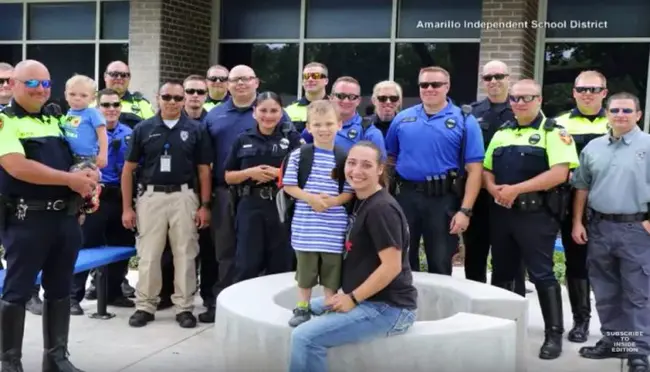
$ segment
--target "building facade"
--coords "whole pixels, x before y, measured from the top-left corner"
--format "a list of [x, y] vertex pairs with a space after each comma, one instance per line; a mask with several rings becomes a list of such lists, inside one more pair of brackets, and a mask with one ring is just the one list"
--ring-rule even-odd
[[[609, 92], [627, 90], [640, 96], [643, 108], [649, 107], [650, 25], [646, 20], [650, 10], [650, 0], [250, 0], [3, 0], [0, 6], [0, 61], [15, 63], [25, 58], [39, 59], [49, 66], [55, 85], [54, 96], [61, 96], [65, 79], [76, 72], [96, 77], [102, 86], [102, 74], [109, 61], [127, 60], [132, 70], [132, 87], [152, 99], [159, 81], [171, 78], [182, 78], [192, 73], [204, 73], [209, 65], [219, 63], [229, 68], [237, 64], [247, 64], [253, 67], [262, 81], [261, 89], [279, 92], [288, 101], [301, 95], [301, 66], [311, 61], [324, 62], [329, 68], [330, 82], [342, 75], [352, 75], [360, 80], [366, 101], [375, 82], [393, 78], [403, 86], [406, 105], [418, 102], [417, 73], [421, 66], [439, 65], [448, 69], [452, 76], [450, 96], [459, 103], [469, 102], [482, 95], [478, 78], [479, 66], [491, 59], [502, 59], [511, 66], [514, 78], [533, 77], [543, 83], [544, 111], [549, 115], [560, 113], [572, 106], [571, 88], [576, 75], [583, 69], [596, 69], [607, 75]], [[650, 116], [646, 111], [643, 122], [650, 123]]]

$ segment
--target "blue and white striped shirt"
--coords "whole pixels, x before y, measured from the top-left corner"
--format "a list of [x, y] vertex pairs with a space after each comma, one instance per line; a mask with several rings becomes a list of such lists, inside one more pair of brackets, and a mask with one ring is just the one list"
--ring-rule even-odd
[[[348, 221], [347, 212], [343, 206], [336, 206], [319, 213], [313, 210], [306, 201], [297, 200], [291, 228], [291, 243], [295, 251], [334, 253], [342, 253], [344, 246], [344, 239]], [[332, 179], [332, 171], [336, 166], [334, 151], [326, 150], [315, 147], [312, 168], [303, 190], [310, 193], [317, 194], [324, 193], [334, 197], [339, 196], [339, 181]], [[300, 149], [296, 149], [290, 156], [283, 179], [283, 184], [287, 186], [298, 186], [297, 176], [300, 156]], [[343, 192], [352, 193], [352, 189], [346, 181]]]

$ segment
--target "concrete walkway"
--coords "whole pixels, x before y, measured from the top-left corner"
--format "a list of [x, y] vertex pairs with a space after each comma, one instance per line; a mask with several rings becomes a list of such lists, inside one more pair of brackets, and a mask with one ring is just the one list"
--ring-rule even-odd
[[[72, 317], [70, 344], [71, 360], [80, 368], [88, 372], [118, 371], [139, 372], [155, 371], [159, 372], [174, 371], [194, 372], [214, 371], [213, 351], [220, 346], [215, 344], [212, 325], [202, 325], [190, 330], [182, 329], [175, 323], [173, 310], [169, 309], [156, 314], [156, 320], [146, 327], [139, 329], [128, 327], [128, 318], [133, 311], [129, 309], [108, 308], [118, 316], [110, 320], [97, 320], [84, 316]], [[552, 361], [543, 361], [536, 357], [543, 338], [543, 324], [538, 301], [535, 294], [531, 293], [528, 298], [530, 302], [529, 349], [529, 372], [613, 372], [620, 371], [620, 360], [591, 361], [580, 358], [577, 353], [580, 345], [565, 342], [564, 353], [559, 359]], [[42, 348], [41, 318], [28, 313], [25, 335], [24, 352], [24, 364], [26, 372], [39, 372]], [[592, 320], [590, 344], [599, 340], [599, 324], [597, 318]], [[564, 293], [565, 309], [564, 314], [566, 328], [571, 327], [571, 320], [566, 293]], [[84, 301], [81, 306], [89, 313], [95, 310], [95, 301]], [[131, 272], [128, 277], [133, 285], [137, 279], [137, 273]], [[461, 267], [454, 270], [454, 276], [465, 277]], [[203, 310], [200, 305], [201, 301], [197, 299], [197, 314]]]

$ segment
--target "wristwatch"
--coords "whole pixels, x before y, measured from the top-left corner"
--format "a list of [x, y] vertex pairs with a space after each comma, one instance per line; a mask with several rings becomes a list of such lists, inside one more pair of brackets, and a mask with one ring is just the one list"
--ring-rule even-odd
[[468, 208], [460, 208], [460, 212], [464, 214], [468, 217], [472, 217], [472, 209]]
[[351, 292], [348, 294], [349, 296], [352, 300], [354, 304], [358, 306], [359, 304], [358, 300], [356, 298], [353, 293], [354, 292]]
[[211, 209], [211, 202], [207, 201], [208, 202], [201, 202], [200, 206], [207, 209]]

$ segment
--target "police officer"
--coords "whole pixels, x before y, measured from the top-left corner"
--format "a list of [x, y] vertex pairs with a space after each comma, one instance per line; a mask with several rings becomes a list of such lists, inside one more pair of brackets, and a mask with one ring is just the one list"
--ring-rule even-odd
[[228, 94], [227, 85], [229, 72], [226, 67], [217, 64], [208, 68], [206, 81], [207, 81], [209, 93], [203, 107], [207, 111], [208, 111], [221, 104], [229, 98]]
[[[576, 107], [556, 118], [556, 122], [565, 128], [574, 139], [578, 153], [593, 139], [607, 133], [608, 123], [603, 105], [603, 101], [607, 94], [606, 79], [601, 73], [594, 71], [584, 71], [576, 78], [573, 90], [573, 96], [576, 102]], [[572, 239], [571, 234], [573, 225], [570, 210], [569, 216], [564, 219], [561, 228], [566, 265], [566, 284], [569, 296], [574, 322], [572, 329], [568, 332], [568, 341], [582, 343], [587, 341], [591, 311], [591, 300], [586, 261], [587, 257], [587, 246], [579, 245]]]
[[8, 105], [12, 97], [12, 91], [9, 83], [14, 69], [12, 65], [4, 62], [0, 62], [0, 109], [1, 109]]
[[570, 169], [578, 166], [578, 158], [573, 140], [566, 130], [561, 128], [541, 114], [541, 87], [534, 80], [521, 80], [513, 85], [509, 99], [517, 121], [507, 123], [495, 134], [486, 151], [485, 161], [484, 184], [494, 200], [490, 214], [491, 220], [500, 222], [492, 225], [490, 233], [493, 265], [492, 280], [494, 285], [513, 291], [515, 278], [519, 272], [519, 266], [522, 258], [530, 278], [536, 288], [545, 324], [545, 338], [539, 353], [540, 359], [555, 359], [561, 355], [563, 327], [561, 289], [554, 275], [553, 264], [554, 243], [559, 230], [559, 220], [566, 209], [557, 187], [567, 181]]
[[[594, 293], [603, 336], [594, 346], [582, 347], [579, 352], [581, 356], [592, 359], [627, 357], [629, 372], [647, 372], [650, 349], [650, 220], [647, 209], [650, 202], [650, 190], [648, 186], [650, 171], [650, 135], [641, 131], [637, 125], [642, 116], [638, 97], [628, 93], [616, 93], [609, 98], [607, 104], [607, 117], [612, 130], [608, 134], [592, 140], [580, 154], [580, 166], [573, 175], [572, 184], [576, 189], [573, 212], [573, 225], [572, 238], [580, 245], [588, 244], [587, 256], [589, 277]], [[585, 206], [587, 206], [588, 229], [583, 224]]]
[[[361, 101], [361, 88], [359, 82], [351, 76], [344, 76], [337, 79], [332, 86], [331, 99], [338, 106], [343, 123], [343, 127], [337, 133], [335, 141], [336, 146], [347, 152], [353, 145], [360, 141], [365, 140], [372, 142], [385, 153], [385, 143], [383, 134], [369, 121], [365, 120], [358, 114], [357, 109]], [[305, 128], [302, 132], [303, 139], [308, 143], [313, 143], [313, 137]]]
[[[120, 188], [120, 179], [128, 143], [132, 132], [131, 128], [119, 122], [121, 104], [118, 93], [111, 89], [107, 88], [98, 92], [97, 99], [99, 110], [106, 119], [106, 124], [108, 139], [108, 158], [107, 166], [101, 172], [101, 182], [100, 207], [96, 212], [88, 215], [82, 226], [84, 241], [83, 247], [88, 248], [106, 246], [135, 246], [135, 236], [133, 232], [124, 228], [121, 221], [122, 209], [122, 204]], [[128, 267], [129, 259], [108, 265], [107, 303], [112, 306], [129, 308], [134, 307], [134, 303], [123, 295], [121, 285]], [[70, 309], [71, 315], [83, 315], [84, 312], [79, 303], [84, 298], [85, 286], [89, 272], [83, 272], [75, 275], [72, 288]]]
[[82, 243], [82, 233], [77, 219], [80, 204], [78, 195], [88, 197], [97, 185], [97, 172], [87, 169], [73, 173], [67, 172], [73, 164], [72, 154], [60, 130], [61, 119], [44, 114], [41, 109], [51, 95], [51, 83], [49, 71], [42, 63], [32, 60], [24, 60], [16, 66], [11, 83], [14, 98], [10, 106], [0, 113], [0, 193], [2, 197], [0, 216], [0, 233], [5, 251], [7, 266], [0, 308], [0, 347], [2, 370], [8, 372], [23, 371], [21, 360], [26, 305], [40, 270], [45, 294], [43, 309], [43, 334], [44, 340], [43, 371], [80, 371], [68, 361], [67, 344], [70, 321], [70, 290], [76, 258]]
[[[220, 292], [233, 282], [235, 253], [236, 248], [234, 222], [234, 207], [229, 187], [224, 178], [224, 165], [231, 148], [241, 133], [256, 127], [257, 123], [253, 116], [259, 82], [253, 70], [249, 66], [239, 65], [231, 69], [228, 82], [228, 87], [230, 94], [230, 99], [210, 111], [205, 119], [212, 143], [214, 152], [212, 173], [213, 179], [215, 203], [212, 212], [212, 230], [216, 256], [219, 267], [218, 271], [219, 279], [215, 285], [213, 292], [215, 300]], [[214, 322], [216, 302], [209, 310], [199, 315], [199, 321], [209, 323]], [[282, 122], [290, 120], [284, 111]]]
[[[448, 275], [452, 274], [452, 257], [458, 249], [458, 235], [466, 230], [471, 216], [474, 203], [481, 187], [482, 162], [484, 155], [483, 141], [478, 123], [473, 116], [465, 114], [447, 98], [450, 82], [450, 75], [445, 69], [438, 67], [425, 67], [419, 73], [420, 96], [422, 103], [402, 111], [395, 117], [386, 137], [386, 145], [390, 164], [394, 164], [395, 194], [408, 220], [411, 237], [410, 264], [413, 270], [420, 271], [419, 253], [420, 239], [423, 238], [429, 272]], [[466, 171], [466, 183], [462, 174]]]
[[225, 164], [225, 181], [231, 185], [236, 185], [239, 197], [236, 215], [237, 237], [235, 282], [250, 279], [258, 276], [264, 270], [268, 275], [291, 271], [293, 251], [290, 247], [287, 227], [280, 222], [274, 197], [278, 192], [276, 182], [280, 174], [280, 167], [285, 156], [301, 145], [300, 133], [296, 131], [291, 122], [282, 120], [282, 103], [280, 97], [272, 92], [263, 92], [256, 100], [254, 115], [257, 125], [240, 135], [232, 147]]
[[[210, 166], [212, 151], [205, 127], [182, 114], [184, 99], [184, 90], [181, 82], [167, 82], [162, 85], [158, 95], [160, 111], [157, 115], [138, 124], [133, 131], [121, 179], [123, 202], [123, 213], [122, 220], [125, 228], [132, 229], [136, 227], [136, 210], [139, 238], [136, 242], [139, 259], [138, 269], [139, 275], [136, 291], [136, 310], [129, 320], [131, 327], [142, 327], [153, 321], [162, 284], [160, 260], [168, 237], [170, 242], [175, 264], [174, 284], [176, 291], [172, 297], [176, 310], [176, 320], [183, 329], [196, 327], [196, 319], [192, 313], [194, 296], [196, 288], [196, 271], [195, 260], [198, 254], [198, 230], [207, 227], [209, 223], [211, 202], [211, 191]], [[133, 173], [141, 159], [143, 164], [138, 182], [141, 186], [134, 211], [131, 201], [133, 194]]]
[[[496, 60], [486, 63], [482, 70], [482, 76], [483, 86], [487, 94], [486, 98], [472, 103], [472, 113], [477, 119], [482, 131], [484, 146], [487, 150], [488, 145], [496, 132], [505, 122], [515, 121], [514, 115], [508, 101], [509, 81], [509, 70], [507, 65], [501, 61]], [[487, 279], [487, 260], [490, 248], [489, 238], [490, 222], [489, 211], [493, 200], [487, 190], [482, 188], [474, 205], [472, 222], [463, 236], [465, 247], [464, 265], [466, 278], [472, 280], [485, 283]], [[525, 272], [521, 264], [521, 274], [515, 277], [515, 292], [523, 296], [526, 292], [525, 283]]]
[[304, 66], [302, 83], [305, 96], [297, 100], [290, 105], [286, 107], [286, 111], [297, 130], [301, 133], [305, 128], [307, 113], [307, 107], [311, 102], [325, 98], [326, 94], [326, 89], [328, 82], [328, 69], [324, 64], [317, 62], [311, 62]]
[[373, 91], [371, 99], [372, 104], [368, 109], [370, 112], [365, 119], [374, 125], [378, 129], [379, 129], [384, 137], [386, 136], [391, 123], [401, 108], [403, 95], [401, 86], [397, 82], [386, 80], [378, 83], [373, 87]]

